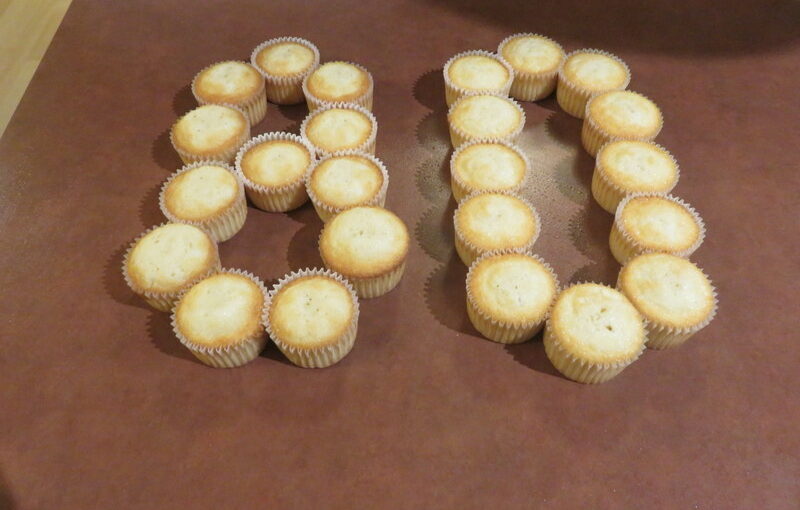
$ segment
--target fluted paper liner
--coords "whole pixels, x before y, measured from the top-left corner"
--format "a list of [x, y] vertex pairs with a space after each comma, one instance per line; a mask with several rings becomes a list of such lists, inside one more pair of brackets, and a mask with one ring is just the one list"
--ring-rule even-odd
[[526, 120], [526, 116], [524, 111], [518, 102], [511, 98], [500, 94], [473, 93], [462, 96], [449, 107], [448, 114], [448, 123], [451, 142], [454, 148], [458, 148], [464, 143], [486, 139], [486, 137], [474, 136], [455, 126], [450, 121], [450, 117], [455, 108], [464, 100], [469, 97], [480, 96], [492, 96], [499, 97], [508, 101], [514, 105], [521, 115], [519, 126], [506, 135], [501, 137], [493, 137], [499, 140], [503, 140], [512, 143], [516, 143], [525, 125]]
[[[265, 307], [262, 320], [270, 337], [287, 358], [294, 364], [306, 368], [320, 368], [327, 367], [336, 363], [349, 353], [353, 346], [356, 338], [359, 314], [359, 302], [355, 291], [349, 281], [339, 274], [328, 269], [306, 268], [286, 275], [275, 284], [269, 294], [269, 306]], [[275, 296], [285, 285], [297, 279], [306, 276], [324, 276], [335, 280], [345, 286], [350, 293], [354, 309], [353, 317], [351, 323], [344, 333], [335, 344], [318, 347], [306, 348], [289, 344], [280, 339], [272, 328], [269, 319], [269, 312]]]
[[[596, 95], [612, 90], [622, 90], [626, 89], [630, 81], [631, 74], [629, 68], [625, 62], [615, 55], [605, 51], [597, 49], [580, 49], [567, 54], [558, 72], [557, 99], [558, 104], [565, 112], [574, 117], [582, 119], [585, 115], [586, 105], [590, 98]], [[625, 69], [627, 73], [627, 78], [622, 86], [606, 90], [593, 91], [580, 86], [568, 80], [564, 75], [563, 69], [565, 64], [570, 57], [579, 53], [593, 53], [603, 55], [613, 59], [622, 65]]]
[[[492, 341], [505, 344], [514, 344], [528, 341], [540, 331], [548, 317], [554, 301], [559, 292], [560, 284], [557, 276], [552, 267], [539, 256], [524, 249], [517, 248], [493, 251], [483, 254], [471, 264], [466, 279], [467, 310], [469, 318], [473, 325], [483, 336]], [[470, 284], [476, 267], [485, 259], [496, 256], [507, 254], [520, 254], [529, 256], [541, 264], [550, 274], [555, 284], [555, 292], [549, 305], [542, 316], [531, 320], [518, 323], [511, 323], [498, 320], [488, 314], [478, 306], [472, 293]]]
[[537, 101], [545, 98], [551, 94], [555, 89], [558, 82], [558, 73], [565, 59], [565, 53], [562, 46], [551, 38], [540, 34], [530, 33], [518, 33], [509, 36], [500, 43], [497, 50], [498, 55], [502, 57], [502, 53], [504, 46], [514, 39], [524, 37], [535, 37], [545, 39], [555, 45], [561, 50], [562, 56], [560, 64], [553, 71], [547, 72], [530, 72], [517, 69], [509, 62], [514, 71], [514, 79], [509, 92], [511, 97], [520, 101]]
[[659, 134], [663, 126], [663, 114], [658, 106], [648, 97], [643, 94], [632, 91], [627, 91], [650, 101], [655, 105], [659, 114], [659, 123], [657, 128], [653, 134], [648, 136], [624, 137], [614, 136], [609, 133], [589, 114], [591, 102], [601, 94], [598, 94], [589, 99], [586, 105], [584, 120], [582, 127], [581, 136], [582, 144], [585, 150], [594, 158], [600, 149], [608, 143], [621, 140], [649, 142], [653, 141]]
[[[484, 191], [488, 192], [503, 191], [507, 191], [513, 193], [519, 193], [525, 186], [530, 176], [531, 168], [531, 164], [529, 159], [525, 153], [516, 145], [510, 142], [496, 138], [482, 138], [466, 143], [458, 147], [451, 156], [450, 161], [451, 188], [455, 202], [460, 202], [468, 195], [472, 193]], [[457, 158], [463, 151], [472, 146], [478, 144], [497, 144], [502, 145], [510, 149], [519, 155], [524, 161], [525, 167], [523, 179], [516, 185], [510, 188], [493, 188], [481, 189], [473, 188], [464, 182], [459, 174], [455, 170], [455, 162]]]
[[[344, 61], [333, 61], [325, 63], [343, 63], [351, 65], [366, 73], [369, 83], [367, 91], [359, 97], [345, 102], [359, 105], [368, 111], [371, 111], [373, 106], [374, 84], [374, 80], [371, 73], [363, 66], [354, 62]], [[302, 80], [302, 91], [305, 96], [309, 112], [313, 112], [326, 105], [344, 103], [341, 101], [333, 101], [325, 100], [314, 95], [308, 90], [307, 83], [312, 73], [308, 73]]]
[[306, 132], [308, 124], [313, 117], [327, 111], [334, 109], [345, 109], [357, 111], [367, 116], [371, 124], [371, 131], [370, 135], [361, 145], [347, 150], [375, 154], [375, 148], [378, 126], [377, 120], [371, 111], [360, 105], [353, 103], [338, 103], [326, 103], [308, 114], [303, 121], [300, 127], [301, 136], [312, 146], [319, 157], [325, 156], [339, 151], [335, 151], [331, 152], [316, 146], [308, 136]]
[[170, 130], [170, 141], [173, 147], [179, 155], [184, 164], [192, 163], [197, 161], [210, 160], [221, 161], [231, 163], [234, 159], [239, 149], [250, 137], [250, 130], [251, 128], [247, 113], [237, 106], [227, 103], [213, 103], [219, 106], [224, 106], [235, 110], [241, 113], [245, 119], [246, 127], [239, 140], [229, 148], [216, 154], [195, 154], [184, 150], [178, 147], [175, 143], [173, 132], [175, 126], [185, 115], [180, 118], [175, 122]]
[[265, 347], [267, 340], [261, 318], [263, 310], [267, 308], [269, 296], [266, 288], [261, 280], [250, 272], [237, 269], [221, 269], [218, 273], [241, 275], [253, 281], [260, 289], [264, 298], [264, 304], [259, 315], [259, 329], [257, 333], [251, 336], [238, 339], [236, 343], [221, 347], [209, 347], [192, 341], [185, 336], [178, 326], [177, 321], [177, 311], [181, 301], [190, 288], [183, 290], [172, 311], [171, 322], [173, 331], [178, 339], [198, 360], [207, 365], [217, 368], [233, 368], [241, 366], [255, 359]]
[[[263, 120], [267, 112], [267, 100], [265, 84], [262, 78], [262, 85], [258, 91], [251, 97], [244, 101], [234, 104], [241, 109], [247, 118], [251, 127]], [[235, 62], [251, 65], [244, 62], [232, 60], [220, 61], [205, 67], [194, 76], [191, 83], [191, 92], [199, 105], [212, 104], [227, 104], [206, 101], [197, 94], [196, 85], [197, 80], [202, 73], [210, 68], [220, 64]], [[254, 68], [258, 71], [258, 67], [253, 65]], [[263, 79], [263, 73], [259, 73]]]
[[[275, 104], [288, 105], [299, 104], [305, 102], [305, 95], [303, 89], [303, 80], [319, 66], [320, 56], [318, 48], [308, 40], [297, 37], [278, 37], [263, 42], [256, 47], [251, 54], [250, 62], [261, 74], [265, 78], [267, 99]], [[313, 62], [308, 69], [291, 75], [280, 76], [271, 74], [260, 67], [257, 62], [257, 55], [265, 48], [273, 45], [288, 42], [295, 43], [309, 48], [314, 54]]]
[[[389, 177], [388, 172], [383, 162], [372, 154], [353, 150], [346, 150], [328, 154], [317, 161], [307, 170], [305, 181], [306, 191], [318, 215], [323, 222], [327, 222], [335, 215], [347, 209], [360, 206], [371, 206], [375, 205], [383, 207], [384, 205], [389, 182]], [[367, 159], [377, 166], [382, 176], [382, 184], [374, 196], [364, 201], [345, 207], [334, 207], [322, 201], [316, 194], [311, 185], [311, 177], [318, 166], [324, 162], [335, 157], [345, 157], [347, 156], [355, 156]]]
[[[294, 134], [282, 132], [269, 132], [254, 137], [246, 142], [237, 153], [235, 160], [235, 173], [242, 182], [246, 193], [255, 206], [262, 210], [270, 212], [286, 212], [297, 208], [304, 204], [308, 199], [305, 189], [304, 181], [306, 172], [314, 165], [315, 157], [315, 151], [306, 139]], [[308, 152], [310, 157], [309, 167], [302, 172], [295, 181], [278, 187], [266, 186], [255, 182], [246, 176], [242, 167], [242, 161], [246, 153], [251, 149], [260, 144], [276, 140], [293, 142], [301, 144]]]
[[[461, 97], [465, 95], [481, 95], [486, 94], [507, 96], [514, 80], [515, 72], [509, 63], [499, 54], [481, 50], [472, 50], [459, 53], [448, 59], [443, 68], [443, 75], [445, 87], [445, 92], [446, 104], [450, 106]], [[470, 56], [481, 56], [493, 59], [502, 65], [508, 73], [508, 78], [501, 88], [481, 89], [470, 89], [464, 88], [453, 83], [449, 75], [449, 69], [453, 62], [461, 58]]]
[[217, 243], [213, 239], [209, 233], [200, 227], [196, 227], [204, 231], [210, 238], [214, 253], [214, 264], [205, 272], [193, 279], [187, 281], [179, 288], [173, 291], [165, 292], [150, 291], [139, 286], [133, 281], [128, 272], [128, 262], [131, 253], [140, 240], [151, 232], [171, 222], [165, 222], [158, 225], [151, 227], [140, 234], [131, 242], [123, 257], [122, 266], [122, 271], [124, 279], [129, 288], [136, 294], [142, 297], [150, 306], [159, 311], [168, 312], [172, 309], [180, 294], [186, 289], [205, 278], [216, 273], [220, 270], [220, 262]]

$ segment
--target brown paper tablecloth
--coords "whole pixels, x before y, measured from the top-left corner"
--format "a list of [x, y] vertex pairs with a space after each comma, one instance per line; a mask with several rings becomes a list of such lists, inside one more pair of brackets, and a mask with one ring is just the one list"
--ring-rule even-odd
[[[0, 144], [0, 508], [797, 508], [800, 500], [800, 357], [798, 321], [800, 146], [800, 4], [794, 1], [632, 1], [460, 2], [140, 1], [75, 0]], [[548, 33], [569, 50], [593, 46], [619, 54], [633, 69], [631, 89], [650, 95], [665, 112], [665, 127], [658, 140], [675, 154], [683, 171], [675, 193], [696, 207], [708, 224], [708, 237], [693, 259], [710, 274], [720, 292], [720, 313], [712, 324], [680, 349], [648, 353], [611, 382], [592, 388], [559, 377], [547, 360], [540, 339], [510, 348], [480, 339], [465, 317], [464, 268], [453, 252], [447, 161], [449, 156], [441, 66], [456, 51], [494, 48], [508, 34], [520, 31]], [[121, 256], [131, 238], [162, 219], [157, 206], [157, 189], [180, 164], [166, 133], [175, 118], [195, 105], [187, 86], [196, 70], [221, 59], [246, 59], [259, 41], [281, 35], [306, 36], [319, 46], [323, 60], [346, 59], [365, 65], [376, 78], [377, 153], [391, 173], [387, 205], [406, 221], [414, 238], [405, 279], [386, 297], [363, 302], [358, 338], [353, 352], [333, 369], [303, 370], [288, 364], [273, 346], [245, 368], [218, 371], [197, 363], [172, 337], [168, 315], [152, 311], [127, 289], [120, 274]], [[553, 99], [525, 105], [528, 121], [520, 143], [533, 160], [535, 177], [526, 193], [543, 215], [543, 233], [535, 249], [553, 265], [562, 280], [614, 282], [618, 268], [606, 245], [612, 217], [595, 204], [588, 190], [594, 161], [579, 148], [580, 122], [561, 113]], [[220, 248], [223, 266], [252, 270], [267, 282], [300, 267], [320, 265], [315, 243], [321, 224], [310, 205], [287, 215], [250, 210], [244, 230]], [[298, 130], [306, 108], [270, 106], [267, 118], [253, 132]]]

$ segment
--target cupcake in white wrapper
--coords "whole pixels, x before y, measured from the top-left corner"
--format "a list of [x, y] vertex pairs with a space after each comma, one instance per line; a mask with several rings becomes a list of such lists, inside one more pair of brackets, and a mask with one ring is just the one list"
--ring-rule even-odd
[[301, 136], [313, 146], [316, 154], [320, 157], [337, 152], [349, 150], [374, 154], [378, 127], [377, 120], [371, 112], [362, 106], [352, 103], [334, 103], [326, 104], [311, 112], [303, 121], [300, 128]]
[[209, 104], [229, 104], [237, 106], [245, 113], [251, 126], [257, 124], [266, 116], [267, 108], [267, 99], [264, 78], [255, 67], [243, 62], [235, 61], [224, 61], [210, 65], [199, 72], [193, 79], [191, 85], [192, 94], [200, 105]]
[[198, 161], [211, 160], [229, 163], [233, 161], [239, 149], [250, 137], [250, 124], [246, 113], [237, 106], [228, 104], [206, 104], [194, 109], [183, 116], [173, 125], [170, 131], [170, 141], [184, 163], [188, 164]]
[[302, 89], [306, 99], [309, 111], [311, 112], [327, 104], [338, 103], [351, 103], [359, 105], [367, 110], [372, 110], [373, 103], [374, 85], [373, 77], [366, 68], [356, 63], [340, 61], [326, 62], [306, 75], [302, 83]]
[[636, 92], [624, 90], [606, 92], [592, 97], [587, 104], [581, 135], [582, 144], [587, 152], [594, 157], [603, 146], [610, 142], [621, 140], [630, 140], [648, 142], [654, 140], [661, 130], [663, 125], [663, 117], [661, 111], [655, 103], [645, 96]]
[[262, 74], [266, 83], [266, 94], [269, 101], [277, 104], [286, 105], [300, 104], [306, 100], [303, 90], [303, 80], [318, 67], [320, 58], [318, 48], [308, 40], [296, 37], [280, 37], [265, 41], [256, 47], [251, 54], [251, 62]]
[[487, 94], [508, 95], [514, 78], [514, 72], [510, 65], [500, 55], [482, 50], [472, 50], [460, 53], [450, 58], [443, 67], [446, 103], [449, 106], [464, 95]]
[[525, 113], [519, 104], [511, 98], [501, 95], [478, 94], [461, 96], [448, 110], [448, 121], [451, 141], [454, 148], [458, 148], [463, 143], [491, 138], [515, 143], [523, 129], [525, 124]]
[[613, 90], [623, 90], [628, 86], [631, 76], [628, 66], [618, 57], [605, 51], [594, 49], [580, 49], [568, 54], [558, 73], [557, 100], [560, 107], [571, 116], [578, 118], [583, 118], [585, 113], [586, 105], [590, 98], [598, 94]]
[[558, 72], [565, 59], [564, 49], [558, 43], [543, 35], [528, 33], [520, 33], [509, 36], [501, 42], [498, 48], [498, 53], [514, 69], [514, 79], [510, 89], [509, 96], [521, 101], [537, 101], [550, 95], [555, 89], [558, 82]]
[[450, 160], [451, 188], [455, 200], [459, 202], [472, 193], [486, 191], [499, 191], [515, 193], [519, 193], [527, 182], [531, 170], [530, 162], [526, 154], [517, 146], [509, 142], [491, 138], [465, 143], [454, 151]]

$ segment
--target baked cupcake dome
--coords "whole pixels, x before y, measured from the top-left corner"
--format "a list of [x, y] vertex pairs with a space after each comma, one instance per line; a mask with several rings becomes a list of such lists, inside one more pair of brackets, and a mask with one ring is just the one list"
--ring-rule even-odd
[[580, 383], [601, 383], [613, 378], [639, 357], [644, 348], [645, 329], [641, 315], [626, 297], [617, 290], [596, 283], [584, 283], [567, 287], [556, 299], [545, 327], [544, 341], [545, 351], [553, 366], [566, 377]]
[[314, 269], [304, 269], [287, 275], [275, 285], [269, 295], [269, 304], [263, 319], [270, 337], [289, 360], [296, 365], [307, 368], [322, 368], [336, 363], [349, 353], [356, 339], [359, 314], [358, 298], [350, 283], [340, 275], [330, 270]]
[[205, 160], [213, 160], [229, 163], [233, 161], [239, 148], [246, 142], [250, 135], [250, 126], [245, 113], [235, 105], [206, 104], [192, 110], [179, 119], [172, 127], [170, 133], [171, 143], [185, 164]]
[[658, 252], [668, 253], [685, 258], [690, 256], [701, 244], [705, 235], [705, 226], [701, 218], [691, 206], [678, 198], [669, 195], [657, 194], [635, 194], [627, 197], [620, 203], [610, 235], [609, 244], [613, 255], [620, 264], [624, 264], [632, 258], [643, 253]]
[[691, 261], [674, 255], [661, 253], [651, 253], [637, 256], [629, 261], [620, 272], [617, 285], [620, 290], [633, 304], [644, 317], [648, 333], [647, 348], [663, 349], [679, 345], [710, 323], [716, 313], [717, 305], [716, 292], [709, 278]]
[[172, 317], [173, 330], [181, 343], [204, 364], [218, 368], [231, 368], [241, 366], [255, 359], [266, 344], [265, 330], [261, 320], [266, 303], [266, 290], [261, 280], [249, 273], [240, 270], [224, 269], [218, 273], [204, 279], [190, 288], [183, 294], [175, 307]]
[[570, 115], [577, 118], [584, 118], [587, 101], [595, 95], [612, 90], [624, 90], [630, 82], [630, 71], [627, 65], [618, 57], [604, 51], [593, 49], [581, 49], [568, 54], [558, 74], [557, 99], [558, 103], [563, 110]]
[[526, 182], [530, 171], [530, 163], [524, 152], [515, 145], [505, 141], [494, 139], [487, 139], [465, 143], [453, 152], [450, 161], [451, 187], [454, 199], [458, 202], [470, 194], [483, 191], [494, 191], [519, 192]]
[[540, 331], [546, 319], [553, 301], [558, 292], [558, 280], [551, 267], [538, 256], [529, 254], [521, 250], [508, 250], [488, 253], [480, 257], [471, 265], [466, 279], [467, 311], [471, 322], [480, 333], [488, 339], [500, 343], [510, 344], [523, 342], [530, 339]]
[[314, 149], [306, 140], [294, 134], [279, 132], [261, 134], [248, 141], [237, 154], [235, 165], [235, 171], [243, 183], [248, 198], [260, 209], [271, 212], [285, 212], [299, 207], [308, 200], [304, 185], [305, 175], [315, 162]]
[[510, 36], [503, 40], [498, 47], [498, 53], [512, 68], [514, 72], [514, 79], [510, 89], [510, 96], [520, 101], [536, 101], [547, 97], [554, 91], [558, 81], [558, 71], [565, 59], [564, 49], [556, 42], [549, 38], [542, 35], [529, 33], [519, 33]]
[[323, 64], [306, 76], [302, 83], [302, 87], [307, 101], [309, 111], [313, 111], [326, 104], [335, 103], [354, 103], [368, 110], [372, 110], [374, 87], [373, 77], [363, 66], [350, 62], [334, 61]]
[[587, 102], [586, 113], [581, 134], [582, 144], [590, 155], [595, 156], [601, 147], [609, 142], [619, 140], [629, 140], [650, 141], [654, 140], [661, 130], [663, 123], [663, 118], [660, 110], [656, 104], [646, 97], [638, 93], [625, 90], [607, 92], [594, 97]]
[[154, 308], [161, 311], [170, 311], [181, 292], [190, 287], [195, 283], [219, 270], [220, 263], [217, 245], [207, 233], [199, 228], [191, 225], [175, 223], [166, 223], [147, 230], [132, 242], [123, 260], [123, 275], [128, 286]]
[[305, 118], [300, 128], [301, 135], [312, 145], [317, 155], [322, 156], [342, 151], [351, 150], [374, 154], [378, 126], [377, 121], [370, 111], [359, 105], [351, 103], [335, 103], [324, 105], [313, 111]]
[[613, 214], [624, 197], [634, 193], [668, 193], [676, 186], [680, 175], [679, 165], [673, 156], [664, 148], [652, 142], [620, 140], [608, 143], [601, 148], [597, 155], [591, 186], [593, 197], [604, 210]]
[[373, 205], [383, 207], [389, 182], [389, 176], [385, 166], [379, 159], [370, 154], [353, 151], [342, 151], [323, 157], [310, 169], [306, 177], [306, 190], [320, 218], [325, 222], [329, 221], [333, 216], [351, 207]]
[[473, 50], [460, 53], [449, 59], [443, 67], [446, 103], [448, 107], [461, 97], [465, 95], [480, 93], [491, 94], [507, 95], [509, 91], [514, 78], [514, 72], [507, 62], [497, 54], [480, 50]]
[[251, 54], [251, 64], [259, 70], [265, 79], [267, 99], [273, 103], [288, 105], [301, 103], [305, 101], [302, 85], [303, 80], [319, 65], [319, 52], [316, 46], [308, 40], [296, 37], [280, 37], [265, 41], [256, 47]]
[[490, 138], [507, 141], [512, 143], [516, 141], [525, 124], [525, 113], [517, 102], [507, 97], [496, 95], [479, 94], [463, 96], [450, 107], [448, 114], [448, 121], [451, 139], [454, 148], [458, 148], [462, 143]]
[[264, 79], [257, 69], [249, 64], [237, 61], [225, 61], [210, 65], [199, 72], [194, 78], [191, 84], [192, 93], [199, 104], [231, 104], [240, 108], [246, 115], [251, 126], [257, 124], [265, 117], [267, 110], [267, 102]]
[[388, 293], [398, 284], [404, 271], [409, 247], [409, 232], [403, 221], [392, 212], [377, 206], [361, 206], [348, 209], [336, 215], [325, 225], [319, 240], [319, 250], [325, 266], [347, 278], [361, 298], [372, 298]]
[[530, 249], [540, 234], [541, 224], [538, 213], [528, 201], [514, 194], [503, 192], [478, 192], [467, 197], [459, 205], [454, 214], [455, 248], [462, 261], [468, 266], [480, 256], [488, 252], [509, 249]]
[[199, 161], [185, 166], [172, 175], [162, 186], [159, 196], [159, 204], [162, 212], [172, 223], [186, 223], [200, 227], [207, 231], [216, 242], [223, 242], [234, 236], [243, 226], [246, 218], [247, 210], [244, 190], [241, 180], [237, 177], [233, 168], [223, 162]]

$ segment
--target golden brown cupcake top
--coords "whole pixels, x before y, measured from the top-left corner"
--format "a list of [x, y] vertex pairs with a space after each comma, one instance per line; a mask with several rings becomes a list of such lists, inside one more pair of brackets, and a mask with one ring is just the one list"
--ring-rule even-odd
[[587, 117], [593, 121], [606, 133], [614, 138], [643, 139], [652, 139], [658, 134], [662, 126], [662, 115], [658, 107], [650, 100], [644, 96], [635, 92], [624, 90], [604, 92], [590, 100], [587, 107]]
[[562, 76], [571, 83], [584, 89], [594, 92], [626, 88], [630, 76], [627, 67], [620, 61], [607, 54], [588, 51], [579, 51], [572, 53], [567, 57], [562, 70]]
[[312, 161], [312, 156], [306, 146], [295, 140], [274, 139], [255, 144], [243, 154], [240, 165], [243, 175], [255, 184], [271, 188], [278, 188], [295, 183], [302, 180]]
[[512, 67], [516, 71], [524, 73], [537, 74], [552, 73], [558, 70], [565, 57], [564, 51], [558, 43], [544, 36], [532, 34], [518, 34], [506, 40], [501, 46], [499, 51], [501, 55]]
[[346, 107], [335, 107], [328, 109], [322, 109], [311, 113], [304, 127], [304, 135], [314, 146], [327, 153], [361, 148], [372, 137], [374, 128], [371, 118], [359, 109]]
[[299, 42], [291, 41], [281, 41], [264, 47], [255, 55], [255, 62], [257, 66], [267, 74], [278, 77], [293, 76], [303, 73], [311, 69], [316, 60], [315, 52], [307, 46]]
[[455, 228], [464, 240], [482, 251], [491, 251], [510, 248], [522, 248], [534, 242], [539, 232], [539, 223], [538, 218], [530, 206], [517, 197], [499, 193], [481, 193], [467, 198], [459, 206], [454, 215]]
[[504, 88], [508, 84], [511, 74], [504, 64], [495, 56], [480, 54], [467, 54], [457, 57], [448, 64], [448, 77], [452, 84], [461, 89], [474, 91], [485, 90], [498, 90]]
[[250, 100], [264, 88], [264, 79], [254, 67], [246, 63], [235, 61], [227, 61], [212, 65], [200, 72], [196, 77], [193, 84], [193, 91], [197, 98], [207, 103], [225, 103], [238, 104]]
[[241, 111], [221, 105], [209, 104], [198, 107], [186, 114], [173, 125], [171, 134], [173, 142], [179, 149], [194, 155], [210, 157], [235, 147], [242, 139], [248, 129], [248, 121]]
[[328, 102], [352, 102], [363, 96], [369, 91], [371, 84], [371, 78], [365, 70], [351, 63], [337, 61], [323, 64], [311, 73], [307, 79], [306, 88], [312, 95], [320, 100]]
[[385, 181], [380, 167], [371, 159], [364, 155], [354, 154], [346, 154], [332, 156], [320, 162], [314, 169], [309, 177], [309, 187], [317, 201], [335, 209], [351, 207], [369, 202], [378, 195]]
[[479, 142], [463, 146], [454, 156], [451, 166], [451, 171], [454, 179], [468, 189], [473, 191], [486, 190], [503, 190], [512, 189], [521, 184], [525, 178], [528, 166], [526, 161], [518, 151], [513, 148], [501, 143], [489, 142]]
[[623, 202], [619, 214], [618, 220], [623, 231], [641, 248], [648, 251], [681, 252], [688, 250], [697, 243], [702, 233], [702, 228], [694, 214], [685, 206], [673, 200], [659, 196], [637, 196]]
[[448, 115], [448, 120], [451, 126], [463, 132], [470, 137], [478, 139], [483, 138], [501, 138], [506, 137], [521, 129], [524, 122], [524, 114], [516, 103], [510, 98], [492, 95], [475, 95], [463, 97], [452, 106]]
[[203, 221], [214, 217], [226, 210], [233, 204], [239, 195], [239, 184], [235, 176], [225, 168], [214, 164], [207, 164], [194, 167], [175, 176], [166, 186], [163, 192], [163, 204], [167, 211], [177, 218], [190, 221]]
[[679, 175], [678, 165], [669, 153], [661, 147], [651, 142], [621, 140], [606, 144], [597, 155], [597, 164], [606, 179], [618, 188], [627, 192], [669, 192], [677, 182]]

